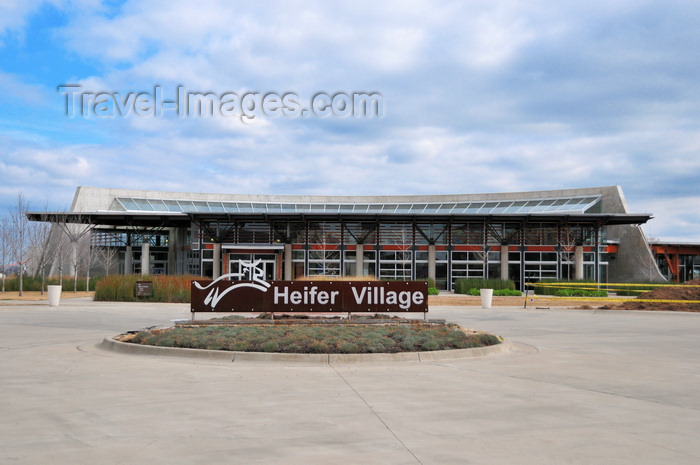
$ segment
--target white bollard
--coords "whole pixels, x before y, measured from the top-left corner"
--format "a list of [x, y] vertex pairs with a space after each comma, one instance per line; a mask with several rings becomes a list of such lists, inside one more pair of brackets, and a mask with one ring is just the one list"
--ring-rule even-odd
[[58, 285], [48, 285], [47, 287], [48, 291], [48, 295], [49, 305], [54, 307], [59, 306], [60, 298], [61, 294], [62, 286]]
[[493, 289], [480, 289], [481, 300], [482, 304], [482, 308], [486, 309], [490, 309], [492, 305]]

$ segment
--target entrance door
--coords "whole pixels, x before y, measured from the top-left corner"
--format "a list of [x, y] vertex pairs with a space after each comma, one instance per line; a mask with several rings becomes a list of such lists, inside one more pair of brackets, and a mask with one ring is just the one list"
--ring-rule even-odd
[[[231, 253], [229, 256], [229, 273], [239, 274], [243, 272], [240, 265], [240, 260], [254, 263], [259, 260], [260, 260], [259, 268], [263, 269], [264, 273], [264, 279], [267, 281], [277, 280], [277, 254], [273, 253]], [[248, 278], [240, 278], [244, 280]]]

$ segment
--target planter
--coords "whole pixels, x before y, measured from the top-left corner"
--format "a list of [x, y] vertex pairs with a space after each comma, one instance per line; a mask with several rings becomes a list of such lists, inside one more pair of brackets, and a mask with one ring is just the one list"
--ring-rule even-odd
[[47, 285], [48, 293], [49, 306], [59, 306], [60, 298], [61, 294], [62, 286], [58, 285]]
[[480, 289], [480, 293], [482, 305], [482, 308], [486, 309], [490, 309], [492, 305], [493, 289]]

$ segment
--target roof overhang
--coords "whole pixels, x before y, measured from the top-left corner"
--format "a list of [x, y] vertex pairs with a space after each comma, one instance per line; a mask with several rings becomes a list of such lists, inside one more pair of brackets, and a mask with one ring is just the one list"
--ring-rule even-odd
[[188, 226], [193, 222], [232, 221], [340, 221], [363, 222], [393, 221], [410, 222], [438, 222], [465, 223], [482, 222], [537, 223], [575, 224], [596, 225], [600, 226], [609, 225], [644, 224], [653, 217], [649, 214], [608, 214], [602, 213], [570, 214], [564, 213], [494, 214], [481, 215], [477, 214], [444, 215], [436, 214], [377, 214], [299, 213], [295, 214], [287, 213], [240, 213], [234, 214], [220, 213], [114, 212], [26, 212], [28, 220], [35, 221], [76, 224], [88, 224], [100, 226], [127, 227], [131, 228], [180, 227]]

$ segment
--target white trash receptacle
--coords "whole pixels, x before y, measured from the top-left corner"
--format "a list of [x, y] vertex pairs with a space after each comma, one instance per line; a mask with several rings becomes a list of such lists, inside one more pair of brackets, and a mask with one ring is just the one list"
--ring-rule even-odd
[[47, 285], [48, 292], [49, 306], [59, 306], [60, 298], [61, 294], [62, 286], [58, 285]]
[[482, 304], [482, 308], [486, 309], [490, 309], [492, 305], [493, 289], [480, 289], [481, 300]]

